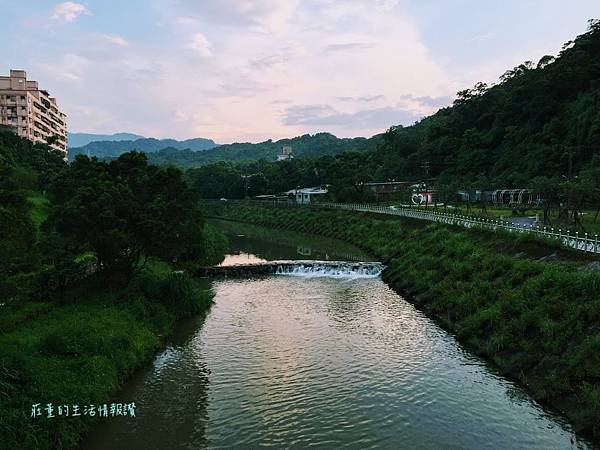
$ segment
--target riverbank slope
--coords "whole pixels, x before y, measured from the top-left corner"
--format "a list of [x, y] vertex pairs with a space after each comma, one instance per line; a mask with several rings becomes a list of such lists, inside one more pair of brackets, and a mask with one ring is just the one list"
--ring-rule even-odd
[[65, 290], [50, 301], [41, 298], [19, 305], [5, 305], [0, 320], [0, 435], [3, 448], [70, 449], [76, 447], [80, 437], [96, 420], [119, 420], [119, 417], [99, 417], [101, 405], [120, 402], [115, 396], [124, 381], [137, 369], [148, 363], [173, 330], [177, 319], [205, 312], [212, 303], [212, 292], [185, 274], [178, 273], [165, 263], [154, 262], [124, 287], [113, 288], [102, 285], [101, 280], [93, 276]]

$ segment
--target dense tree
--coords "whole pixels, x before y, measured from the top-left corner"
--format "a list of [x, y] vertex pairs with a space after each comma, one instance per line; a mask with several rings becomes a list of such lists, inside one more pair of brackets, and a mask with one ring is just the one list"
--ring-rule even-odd
[[21, 188], [32, 189], [43, 189], [55, 173], [61, 170], [66, 166], [61, 153], [44, 144], [39, 143], [33, 144], [29, 141], [18, 136], [8, 127], [0, 126], [0, 166], [7, 167], [11, 167], [12, 177], [19, 180], [17, 182]]
[[120, 156], [117, 160], [107, 163], [79, 156], [69, 168], [56, 178], [49, 191], [49, 195], [52, 205], [48, 225], [66, 239], [78, 243], [81, 250], [91, 250], [95, 252], [100, 268], [109, 272], [119, 271], [129, 277], [144, 263], [146, 257], [154, 256], [170, 260], [177, 258], [197, 255], [201, 247], [202, 222], [195, 195], [187, 186], [180, 171], [173, 168], [159, 168], [148, 164], [145, 154], [132, 152]]
[[55, 152], [45, 144], [34, 144], [17, 136], [10, 128], [0, 126], [0, 296], [3, 302], [9, 302], [18, 296], [20, 292], [27, 289], [32, 278], [45, 262], [46, 255], [39, 250], [37, 229], [33, 221], [33, 206], [28, 197], [32, 191], [45, 189], [49, 181], [66, 166], [60, 153]]
[[30, 206], [25, 196], [13, 178], [12, 169], [5, 165], [0, 165], [0, 278], [4, 279], [21, 271], [27, 271], [32, 269], [36, 262], [34, 246], [36, 239], [35, 229], [30, 217]]

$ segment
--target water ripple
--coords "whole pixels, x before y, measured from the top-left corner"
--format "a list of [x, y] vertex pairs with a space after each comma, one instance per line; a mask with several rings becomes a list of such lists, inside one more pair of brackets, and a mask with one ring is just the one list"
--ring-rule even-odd
[[456, 341], [376, 278], [345, 280], [326, 278], [273, 277], [256, 280], [230, 280], [215, 282], [215, 303], [203, 326], [181, 346], [171, 346], [158, 356], [153, 367], [132, 394], [148, 415], [128, 424], [126, 433], [112, 422], [104, 432], [104, 439], [120, 444], [109, 448], [135, 449], [210, 448], [394, 448], [422, 449], [573, 448], [572, 438], [577, 448], [586, 448], [586, 443], [577, 440], [567, 425], [546, 413], [514, 385], [491, 372], [481, 361], [465, 352]]

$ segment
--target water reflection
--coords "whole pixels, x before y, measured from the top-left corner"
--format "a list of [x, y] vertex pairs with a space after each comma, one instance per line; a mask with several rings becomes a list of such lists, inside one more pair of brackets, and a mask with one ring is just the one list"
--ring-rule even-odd
[[[141, 403], [140, 416], [125, 425], [110, 425], [100, 430], [93, 445], [84, 448], [125, 448], [129, 450], [163, 448], [255, 448], [261, 446], [293, 448], [319, 447], [382, 448], [492, 448], [571, 448], [572, 433], [567, 425], [552, 417], [524, 395], [518, 387], [491, 372], [481, 361], [467, 353], [448, 335], [377, 278], [346, 280], [327, 278], [268, 277], [255, 280], [228, 280], [215, 282], [216, 301], [204, 325], [160, 354], [152, 368], [128, 392], [129, 398]], [[578, 441], [576, 447], [585, 448], [586, 444]]]
[[226, 234], [229, 240], [229, 254], [221, 265], [243, 264], [276, 260], [305, 259], [329, 261], [333, 260], [348, 261], [372, 261], [371, 257], [359, 249], [347, 243], [294, 232], [271, 229], [241, 223], [225, 221], [211, 221]]
[[553, 419], [531, 401], [513, 401], [512, 391], [519, 388], [492, 373], [477, 359], [464, 352], [455, 341], [377, 279], [354, 280], [344, 285], [341, 280], [327, 279], [268, 278], [259, 280], [223, 281], [216, 284], [218, 301], [202, 336], [206, 360], [211, 369], [207, 435], [210, 443], [220, 447], [284, 446], [298, 448], [344, 446], [366, 448], [569, 448], [572, 435], [567, 426]]
[[256, 264], [265, 262], [269, 261], [267, 259], [261, 258], [253, 254], [242, 252], [231, 254], [225, 255], [224, 260], [218, 265], [223, 266], [232, 266], [237, 265]]

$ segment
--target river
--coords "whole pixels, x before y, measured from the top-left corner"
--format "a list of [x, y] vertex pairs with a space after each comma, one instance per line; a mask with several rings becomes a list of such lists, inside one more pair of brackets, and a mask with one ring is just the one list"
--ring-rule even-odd
[[[153, 365], [139, 372], [124, 388], [115, 401], [136, 402], [138, 413], [136, 418], [111, 418], [99, 423], [84, 441], [83, 449], [146, 449], [255, 448], [261, 445], [276, 448], [359, 448], [428, 449], [589, 448], [587, 443], [577, 438], [565, 422], [547, 412], [529, 398], [521, 388], [494, 373], [483, 361], [465, 351], [456, 340], [389, 288], [379, 277], [361, 275], [342, 277], [309, 277], [299, 274], [235, 280], [229, 279], [212, 281], [216, 301], [206, 317], [181, 322], [168, 346], [155, 359]], [[230, 223], [219, 224], [230, 236], [230, 251], [223, 264], [285, 259], [370, 260], [368, 255], [344, 243]]]

